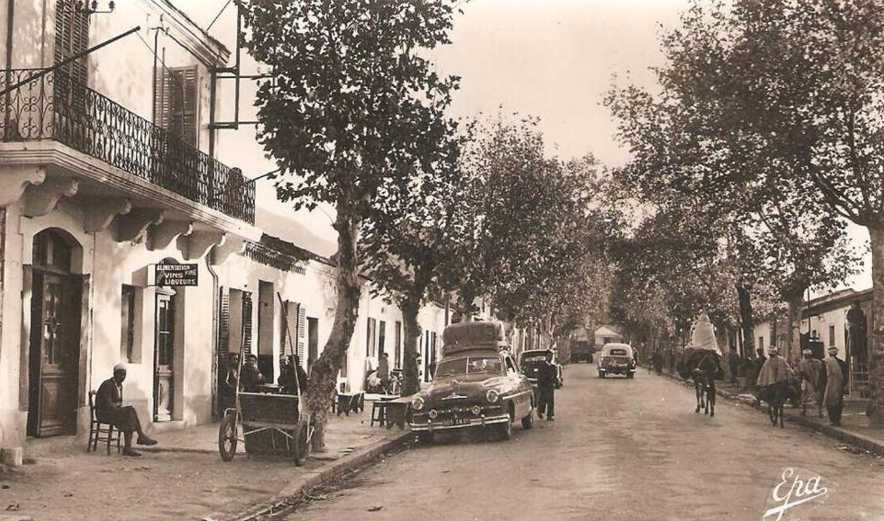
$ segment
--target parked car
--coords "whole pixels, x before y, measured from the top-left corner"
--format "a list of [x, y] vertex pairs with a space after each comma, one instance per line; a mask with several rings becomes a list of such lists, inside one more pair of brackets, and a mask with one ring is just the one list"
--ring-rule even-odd
[[506, 343], [502, 324], [495, 322], [464, 322], [448, 326], [443, 332], [442, 356], [437, 364], [433, 380], [430, 387], [414, 396], [411, 404], [412, 414], [409, 427], [425, 442], [431, 442], [435, 432], [465, 429], [493, 429], [504, 439], [511, 438], [513, 422], [519, 420], [525, 430], [533, 427], [533, 414], [535, 403], [533, 389], [526, 376], [520, 373]]
[[[519, 363], [522, 373], [526, 376], [531, 383], [536, 385], [539, 368], [541, 363], [545, 361], [548, 351], [546, 350], [529, 350], [521, 353]], [[562, 365], [558, 363], [557, 356], [554, 350], [551, 363], [556, 366], [557, 372], [556, 380], [555, 384], [556, 388], [560, 388], [564, 382], [564, 370]]]
[[630, 345], [621, 343], [608, 343], [603, 346], [599, 356], [598, 371], [599, 378], [604, 378], [609, 375], [614, 374], [624, 375], [628, 378], [633, 378], [636, 371], [636, 364], [633, 354], [633, 350]]
[[571, 353], [571, 362], [577, 363], [581, 361], [584, 361], [588, 363], [593, 363], [593, 358], [594, 348], [589, 342], [583, 341], [579, 341], [572, 346]]

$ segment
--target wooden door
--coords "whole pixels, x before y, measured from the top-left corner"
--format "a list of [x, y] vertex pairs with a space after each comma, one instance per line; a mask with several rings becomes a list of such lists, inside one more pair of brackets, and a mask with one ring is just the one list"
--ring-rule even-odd
[[75, 276], [35, 270], [33, 274], [33, 288], [31, 309], [30, 378], [28, 433], [40, 437], [76, 433], [77, 388], [79, 367], [81, 280]]
[[174, 296], [168, 294], [158, 294], [156, 299], [155, 344], [154, 412], [154, 421], [171, 421], [173, 410], [175, 321]]

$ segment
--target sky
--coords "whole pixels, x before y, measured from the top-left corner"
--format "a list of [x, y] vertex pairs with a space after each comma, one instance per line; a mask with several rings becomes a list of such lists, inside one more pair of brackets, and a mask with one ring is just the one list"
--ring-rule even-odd
[[[660, 33], [677, 25], [679, 15], [688, 5], [687, 0], [471, 0], [460, 3], [463, 13], [455, 18], [451, 44], [432, 53], [439, 73], [461, 75], [461, 87], [454, 97], [452, 112], [457, 116], [516, 112], [539, 117], [549, 152], [565, 159], [591, 153], [606, 167], [622, 165], [629, 156], [614, 138], [615, 123], [601, 103], [612, 83], [625, 84], [626, 80], [652, 89], [656, 79], [649, 68], [664, 63], [657, 44]], [[220, 131], [220, 160], [240, 167], [251, 178], [275, 168], [254, 140], [254, 127], [243, 127], [238, 131]], [[177, 4], [205, 28], [215, 18], [224, 1], [180, 0]], [[235, 13], [232, 3], [210, 29], [211, 34], [233, 50], [235, 46]], [[292, 211], [276, 201], [272, 182], [258, 181], [259, 204], [283, 214]], [[298, 220], [318, 230], [329, 227], [329, 212], [299, 213]], [[243, 119], [253, 119], [253, 86], [246, 82], [241, 85], [243, 99], [240, 108]], [[868, 260], [861, 275], [848, 283], [858, 289], [872, 286]], [[866, 243], [869, 234], [852, 225], [849, 232], [858, 246]], [[230, 101], [220, 112], [222, 118], [232, 113], [232, 84], [220, 87]], [[260, 69], [244, 52], [243, 73], [254, 73]]]

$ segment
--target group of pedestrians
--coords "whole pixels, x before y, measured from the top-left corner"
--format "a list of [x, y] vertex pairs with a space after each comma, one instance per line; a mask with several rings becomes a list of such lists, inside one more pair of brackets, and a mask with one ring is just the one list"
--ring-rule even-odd
[[[822, 408], [826, 407], [830, 423], [834, 426], [840, 426], [843, 404], [843, 397], [846, 393], [847, 363], [837, 357], [838, 349], [833, 346], [828, 349], [829, 356], [823, 361], [814, 357], [811, 349], [804, 349], [803, 356], [797, 366], [797, 377], [800, 381], [802, 415], [807, 415], [807, 409], [817, 407], [818, 417], [823, 418]], [[788, 385], [796, 376], [788, 362], [781, 357], [776, 346], [772, 346], [769, 350], [769, 356], [763, 363], [756, 379], [756, 384], [759, 388], [773, 385]]]

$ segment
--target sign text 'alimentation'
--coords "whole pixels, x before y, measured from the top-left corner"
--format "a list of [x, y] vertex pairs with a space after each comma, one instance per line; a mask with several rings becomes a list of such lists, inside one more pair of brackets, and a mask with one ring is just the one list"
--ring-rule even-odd
[[198, 264], [154, 264], [155, 272], [155, 285], [169, 287], [194, 286], [198, 285]]

